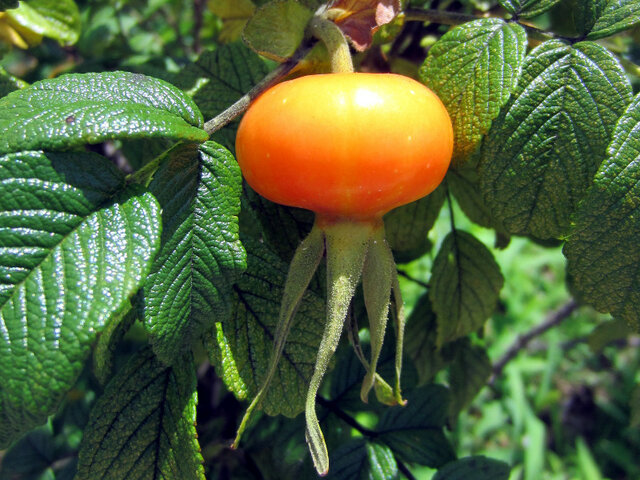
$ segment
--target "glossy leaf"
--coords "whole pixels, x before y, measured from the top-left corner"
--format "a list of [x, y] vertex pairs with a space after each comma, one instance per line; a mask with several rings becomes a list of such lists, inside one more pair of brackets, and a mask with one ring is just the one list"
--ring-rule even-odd
[[540, 15], [551, 8], [561, 0], [499, 0], [499, 2], [507, 11], [513, 15], [524, 18], [531, 18]]
[[543, 43], [529, 54], [525, 61], [521, 78], [510, 100], [494, 123], [483, 145], [480, 167], [481, 188], [487, 204], [497, 219], [502, 222], [509, 233], [532, 236], [543, 239], [563, 237], [568, 230], [571, 214], [591, 183], [593, 176], [604, 159], [615, 123], [632, 97], [629, 82], [618, 62], [606, 49], [592, 42], [583, 42], [571, 46], [555, 40]]
[[508, 480], [510, 475], [510, 467], [504, 462], [481, 456], [475, 456], [473, 457], [466, 457], [450, 463], [439, 469], [432, 480], [465, 480], [469, 479], [478, 480]]
[[63, 45], [70, 45], [77, 42], [81, 30], [80, 15], [77, 5], [73, 0], [30, 0], [21, 2], [18, 8], [8, 11], [7, 16], [17, 25], [35, 34], [54, 39]]
[[436, 92], [445, 105], [452, 119], [454, 130], [454, 162], [461, 163], [477, 148], [483, 135], [487, 133], [492, 122], [508, 99], [517, 81], [526, 52], [527, 40], [524, 28], [515, 23], [508, 23], [496, 18], [487, 18], [465, 23], [452, 29], [430, 48], [428, 56], [420, 71], [421, 80]]
[[631, 28], [640, 23], [640, 1], [636, 0], [608, 0], [604, 8], [601, 6], [603, 2], [598, 2], [598, 7], [596, 11], [595, 21], [587, 36], [587, 39], [594, 40], [610, 36], [627, 29]]
[[637, 326], [640, 322], [640, 250], [637, 240], [640, 230], [640, 162], [640, 96], [637, 96], [616, 125], [609, 151], [609, 158], [603, 163], [595, 177], [593, 185], [580, 205], [575, 217], [575, 225], [564, 248], [564, 253], [568, 260], [568, 272], [572, 291], [576, 296], [600, 311], [608, 312]]
[[170, 158], [156, 174], [149, 188], [155, 194], [163, 209], [163, 226], [162, 247], [155, 261], [144, 291], [144, 323], [157, 356], [169, 364], [217, 321], [228, 318], [233, 304], [233, 285], [246, 266], [245, 252], [239, 240], [238, 215], [240, 210], [241, 174], [235, 159], [226, 149], [213, 142], [207, 142], [199, 147], [192, 145], [181, 145], [169, 153]]
[[[255, 240], [248, 238], [242, 240], [247, 252], [247, 270], [234, 288], [235, 296], [231, 318], [217, 321], [209, 344], [213, 364], [229, 389], [242, 399], [252, 399], [261, 385], [269, 364], [287, 269], [287, 265], [269, 249]], [[263, 409], [270, 415], [282, 414], [288, 416], [295, 416], [303, 410], [306, 392], [313, 370], [325, 320], [325, 311], [323, 303], [313, 292], [307, 291], [298, 310], [286, 342], [278, 368], [262, 404]]]
[[373, 442], [357, 439], [342, 445], [330, 455], [330, 469], [326, 480], [398, 480], [398, 469], [396, 461], [390, 449], [386, 446]]
[[438, 348], [445, 343], [464, 336], [480, 328], [494, 311], [497, 305], [498, 297], [504, 281], [498, 265], [487, 247], [472, 235], [463, 231], [457, 230], [448, 234], [441, 246], [433, 265], [429, 294], [438, 323]]
[[461, 411], [469, 405], [482, 388], [486, 385], [492, 370], [491, 362], [485, 349], [477, 345], [472, 345], [468, 338], [464, 338], [445, 349], [449, 350], [446, 355], [453, 357], [449, 369], [449, 383], [451, 392], [450, 417], [454, 420]]
[[90, 153], [46, 154], [38, 152], [24, 152], [0, 157], [0, 364], [0, 446], [5, 446], [22, 433], [45, 421], [56, 409], [79, 375], [97, 334], [129, 304], [129, 300], [145, 279], [159, 245], [160, 229], [160, 211], [154, 197], [138, 189], [124, 189], [124, 177], [109, 160]]
[[455, 458], [455, 454], [452, 447], [443, 432], [443, 427], [446, 423], [449, 400], [449, 393], [444, 387], [437, 385], [429, 385], [415, 390], [407, 394], [407, 405], [391, 407], [385, 409], [376, 428], [378, 433], [377, 440], [387, 445], [403, 461], [425, 465], [435, 468], [442, 466]]
[[92, 410], [89, 422], [85, 430], [80, 452], [76, 480], [119, 480], [123, 479], [204, 480], [204, 471], [195, 427], [197, 398], [195, 368], [189, 355], [184, 356], [171, 367], [167, 367], [154, 356], [152, 350], [147, 348], [135, 355], [110, 382]]
[[105, 72], [106, 73], [71, 74], [37, 82], [26, 88], [11, 93], [0, 99], [0, 131], [7, 132], [0, 139], [0, 154], [31, 149], [64, 150], [90, 143], [97, 143], [116, 138], [143, 138], [154, 137], [180, 139], [202, 142], [209, 136], [202, 129], [203, 119], [195, 104], [178, 89], [163, 81], [142, 75], [123, 72]]

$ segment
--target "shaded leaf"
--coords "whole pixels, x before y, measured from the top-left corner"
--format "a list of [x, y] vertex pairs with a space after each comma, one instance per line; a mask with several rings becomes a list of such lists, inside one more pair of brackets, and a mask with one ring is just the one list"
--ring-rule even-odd
[[45, 421], [57, 408], [66, 392], [76, 381], [96, 336], [104, 326], [128, 306], [129, 300], [145, 279], [159, 245], [160, 229], [160, 211], [154, 197], [137, 189], [125, 189], [122, 174], [105, 158], [90, 153], [46, 154], [38, 152], [23, 152], [0, 157], [0, 364], [0, 447], [5, 446], [20, 434]]
[[594, 40], [609, 36], [630, 28], [640, 23], [640, 1], [636, 0], [609, 0], [604, 8], [602, 6], [602, 1], [597, 2], [597, 8], [595, 9], [596, 19], [586, 38], [593, 41]]
[[629, 82], [618, 62], [606, 49], [592, 42], [582, 42], [572, 46], [553, 40], [544, 43], [532, 51], [525, 60], [522, 75], [510, 100], [494, 123], [483, 144], [480, 171], [481, 188], [487, 205], [509, 233], [534, 236], [540, 239], [561, 237], [566, 234], [572, 213], [589, 186], [598, 167], [604, 159], [615, 121], [621, 115], [631, 98]]
[[[216, 322], [215, 329], [209, 341], [210, 353], [217, 372], [223, 379], [228, 388], [242, 399], [253, 397], [261, 384], [269, 364], [287, 269], [287, 265], [265, 246], [255, 240], [248, 238], [242, 240], [247, 252], [247, 269], [234, 288], [236, 294], [231, 318]], [[282, 414], [288, 416], [295, 416], [303, 410], [306, 393], [315, 363], [317, 351], [325, 321], [324, 303], [310, 291], [306, 291], [290, 331], [276, 372], [263, 402], [263, 409], [270, 415]]]
[[585, 35], [589, 33], [604, 10], [607, 6], [608, 0], [574, 0], [574, 5], [572, 9], [575, 27], [580, 35]]
[[70, 45], [77, 42], [81, 29], [80, 14], [76, 3], [72, 0], [30, 0], [21, 2], [18, 8], [6, 12], [7, 17], [15, 24], [37, 35], [54, 39], [63, 45]]
[[0, 98], [15, 90], [21, 89], [27, 86], [26, 82], [19, 79], [8, 73], [4, 68], [0, 67]]
[[326, 478], [333, 480], [394, 480], [398, 478], [398, 468], [393, 454], [388, 447], [374, 442], [368, 442], [362, 439], [356, 439], [342, 445], [331, 453], [329, 473]]
[[168, 365], [217, 321], [228, 318], [232, 309], [233, 297], [232, 286], [246, 267], [246, 256], [239, 239], [238, 218], [242, 180], [238, 165], [228, 150], [213, 142], [206, 142], [198, 147], [194, 145], [182, 145], [169, 152], [170, 158], [156, 174], [149, 188], [155, 194], [163, 209], [163, 226], [162, 247], [155, 261], [144, 291], [144, 322], [156, 355]]
[[588, 336], [587, 342], [591, 350], [595, 354], [600, 354], [606, 346], [615, 341], [624, 339], [633, 333], [632, 329], [629, 327], [629, 323], [621, 319], [615, 319], [598, 324]]
[[387, 445], [402, 460], [411, 463], [417, 463], [435, 468], [439, 467], [455, 459], [455, 452], [443, 432], [443, 427], [446, 423], [449, 401], [449, 391], [440, 385], [429, 385], [414, 390], [407, 395], [407, 405], [391, 407], [385, 409], [376, 428], [378, 433], [377, 440]]
[[373, 35], [380, 27], [389, 23], [397, 16], [401, 8], [401, 0], [334, 0], [330, 4], [326, 13], [327, 17], [338, 25], [344, 34], [351, 42], [357, 51], [363, 51], [370, 47], [373, 41]]
[[201, 128], [203, 123], [202, 116], [193, 102], [178, 89], [163, 81], [142, 75], [123, 72], [103, 72], [105, 73], [71, 74], [37, 82], [28, 87], [11, 93], [0, 99], [0, 131], [8, 132], [0, 138], [0, 154], [29, 149], [63, 150], [89, 143], [99, 143], [109, 139], [154, 137], [180, 139], [195, 141], [205, 141], [208, 136]]
[[561, 0], [498, 0], [501, 5], [511, 14], [519, 17], [530, 18], [540, 15], [551, 8]]
[[510, 475], [510, 467], [504, 462], [481, 456], [474, 456], [460, 459], [450, 463], [439, 469], [432, 480], [465, 480], [469, 479], [478, 480], [508, 480]]
[[252, 0], [217, 0], [217, 1], [208, 2], [209, 9], [224, 22], [218, 37], [219, 42], [231, 42], [239, 39], [247, 22], [254, 12], [256, 7]]
[[466, 407], [467, 407], [479, 392], [486, 384], [493, 369], [485, 348], [477, 345], [472, 345], [469, 339], [465, 338], [460, 340], [449, 346], [445, 347], [447, 351], [446, 356], [453, 356], [449, 369], [449, 382], [452, 399], [450, 405], [449, 414], [452, 421]]
[[167, 367], [154, 356], [150, 348], [146, 348], [133, 357], [111, 381], [92, 409], [90, 420], [85, 430], [79, 457], [77, 480], [125, 479], [204, 480], [204, 471], [195, 427], [197, 398], [195, 369], [191, 356], [184, 356], [171, 367]]
[[630, 425], [636, 428], [640, 427], [640, 384], [636, 384], [632, 392], [630, 403], [631, 412], [630, 415]]
[[106, 385], [113, 374], [114, 365], [116, 361], [116, 351], [117, 347], [137, 318], [137, 312], [128, 305], [122, 318], [117, 318], [108, 323], [99, 336], [94, 348], [93, 355], [93, 372], [100, 385], [104, 387]]
[[515, 23], [508, 23], [496, 18], [487, 18], [465, 23], [449, 31], [429, 49], [429, 55], [420, 70], [421, 80], [436, 92], [445, 105], [452, 119], [454, 130], [454, 163], [464, 162], [469, 155], [475, 151], [483, 135], [487, 133], [492, 122], [508, 99], [519, 77], [527, 46], [527, 40], [524, 28]]
[[433, 265], [429, 294], [438, 323], [438, 346], [466, 335], [480, 328], [489, 317], [494, 312], [504, 280], [492, 254], [483, 243], [467, 232], [457, 230], [448, 234], [441, 246]]
[[637, 327], [640, 320], [640, 247], [637, 241], [640, 230], [640, 152], [640, 96], [636, 96], [634, 100], [616, 125], [609, 151], [609, 158], [603, 163], [595, 177], [593, 185], [582, 202], [575, 216], [575, 225], [563, 250], [568, 260], [567, 270], [572, 291], [579, 299], [594, 306], [597, 310], [612, 313], [615, 317], [623, 319]]
[[0, 0], [0, 11], [3, 11], [9, 9], [16, 8], [18, 5], [18, 0]]
[[0, 465], [0, 480], [7, 480], [36, 478], [44, 474], [47, 469], [51, 466], [55, 458], [55, 450], [54, 437], [51, 425], [46, 425], [31, 432], [22, 438], [11, 447], [8, 451], [4, 453]]
[[491, 211], [485, 202], [480, 189], [480, 182], [477, 167], [469, 163], [467, 163], [459, 168], [450, 169], [446, 178], [447, 186], [457, 201], [459, 206], [471, 221], [487, 228], [494, 228], [501, 231], [504, 229], [493, 216]]

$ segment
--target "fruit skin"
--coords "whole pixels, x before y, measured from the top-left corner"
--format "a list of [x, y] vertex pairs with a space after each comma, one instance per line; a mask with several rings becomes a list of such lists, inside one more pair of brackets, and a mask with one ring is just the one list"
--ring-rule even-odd
[[453, 133], [450, 118], [443, 104], [433, 92], [417, 81], [396, 74], [356, 73], [335, 73], [307, 76], [280, 83], [263, 93], [251, 106], [242, 119], [236, 138], [236, 155], [245, 179], [254, 190], [276, 203], [308, 209], [316, 212], [320, 221], [347, 219], [368, 221], [376, 219], [392, 209], [423, 197], [435, 189], [442, 180], [449, 165], [453, 149]]

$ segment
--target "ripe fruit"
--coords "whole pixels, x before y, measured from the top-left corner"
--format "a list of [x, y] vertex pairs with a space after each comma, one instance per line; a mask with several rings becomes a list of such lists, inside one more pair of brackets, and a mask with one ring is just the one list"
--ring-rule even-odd
[[[322, 475], [328, 472], [328, 454], [315, 411], [315, 398], [330, 360], [337, 347], [351, 300], [361, 277], [370, 328], [371, 359], [360, 358], [367, 372], [360, 391], [364, 402], [373, 387], [379, 400], [388, 404], [403, 403], [399, 383], [404, 325], [404, 316], [394, 260], [384, 237], [383, 215], [391, 209], [418, 199], [432, 192], [443, 179], [451, 159], [453, 144], [452, 126], [445, 108], [436, 95], [423, 85], [406, 77], [390, 74], [340, 73], [303, 77], [279, 84], [262, 94], [247, 111], [239, 127], [236, 140], [236, 154], [245, 179], [257, 192], [277, 203], [310, 209], [317, 214], [313, 229], [294, 254], [285, 286], [273, 351], [267, 375], [240, 425], [234, 446], [238, 442], [251, 413], [260, 403], [275, 372], [297, 306], [324, 254], [327, 262], [327, 320], [306, 399], [306, 436], [316, 469]], [[395, 384], [392, 388], [375, 371], [385, 332], [391, 294], [394, 298], [397, 343]]]

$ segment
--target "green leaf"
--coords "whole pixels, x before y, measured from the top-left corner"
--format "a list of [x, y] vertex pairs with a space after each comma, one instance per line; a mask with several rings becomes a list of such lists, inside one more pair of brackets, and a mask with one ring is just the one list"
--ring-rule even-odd
[[54, 461], [55, 457], [55, 448], [53, 432], [50, 423], [33, 431], [16, 442], [3, 456], [0, 466], [0, 480], [26, 479], [39, 478], [51, 465]]
[[527, 56], [517, 88], [508, 103], [494, 123], [483, 144], [480, 171], [481, 188], [487, 205], [510, 233], [535, 236], [542, 239], [563, 237], [568, 230], [571, 214], [591, 183], [593, 176], [604, 159], [615, 123], [631, 99], [631, 92], [629, 82], [618, 62], [604, 47], [591, 42], [583, 42], [571, 46], [554, 40], [543, 43]]
[[590, 40], [595, 40], [609, 36], [630, 28], [640, 23], [640, 1], [636, 0], [609, 0], [604, 8], [602, 6], [603, 1], [601, 0], [597, 3], [596, 15], [594, 15], [596, 19], [586, 38]]
[[76, 3], [72, 0], [30, 0], [21, 2], [18, 8], [11, 10], [6, 13], [15, 23], [32, 32], [58, 41], [62, 45], [70, 45], [77, 42], [81, 29], [80, 14]]
[[612, 313], [615, 317], [623, 319], [637, 327], [640, 323], [640, 248], [637, 240], [640, 233], [640, 139], [637, 134], [640, 124], [640, 94], [634, 100], [616, 125], [609, 151], [609, 158], [603, 163], [595, 177], [593, 185], [582, 202], [575, 216], [575, 225], [563, 251], [568, 260], [567, 268], [572, 292], [581, 300], [594, 306], [597, 310]]
[[438, 348], [445, 343], [464, 336], [480, 328], [495, 310], [504, 279], [492, 254], [483, 243], [467, 232], [456, 230], [448, 234], [440, 248], [433, 265], [429, 294], [438, 323]]
[[221, 321], [230, 315], [233, 301], [233, 285], [246, 267], [246, 256], [239, 239], [238, 218], [242, 180], [238, 165], [228, 150], [213, 142], [207, 142], [199, 147], [192, 144], [181, 145], [169, 153], [170, 158], [156, 174], [149, 188], [156, 196], [163, 210], [163, 225], [162, 246], [145, 287], [144, 322], [156, 355], [168, 365], [217, 321]]
[[13, 76], [7, 72], [4, 68], [0, 67], [0, 98], [15, 90], [23, 88], [27, 86], [26, 82], [23, 81]]
[[398, 476], [398, 469], [396, 461], [391, 450], [387, 447], [374, 442], [369, 442], [362, 439], [356, 439], [342, 445], [330, 455], [330, 469], [326, 480], [396, 480]]
[[278, 61], [283, 61], [292, 56], [295, 51], [303, 40], [307, 24], [314, 13], [295, 0], [273, 0], [257, 10], [247, 23], [244, 29], [243, 36], [244, 41], [256, 52], [268, 58]]
[[451, 117], [454, 129], [454, 163], [462, 163], [477, 148], [483, 135], [487, 133], [492, 122], [508, 99], [519, 77], [527, 46], [527, 40], [524, 28], [515, 23], [507, 23], [497, 18], [486, 18], [466, 23], [454, 28], [447, 33], [429, 49], [429, 54], [420, 71], [420, 77], [424, 83], [436, 92], [445, 105]]
[[575, 2], [572, 9], [575, 27], [580, 35], [587, 35], [592, 29], [598, 19], [602, 14], [604, 10], [607, 6], [608, 0], [574, 0]]
[[93, 355], [93, 372], [101, 386], [105, 386], [113, 375], [114, 365], [116, 361], [116, 349], [137, 318], [137, 311], [129, 306], [129, 310], [120, 318], [115, 318], [107, 324], [99, 336], [94, 348]]
[[154, 137], [179, 139], [201, 142], [209, 138], [202, 128], [203, 119], [195, 104], [178, 89], [163, 81], [142, 75], [123, 72], [96, 73], [64, 75], [54, 79], [43, 80], [21, 90], [15, 91], [0, 99], [0, 131], [5, 132], [0, 139], [0, 154], [32, 149], [63, 150], [89, 143], [97, 143], [116, 138], [143, 138]]
[[[213, 118], [235, 102], [247, 92], [270, 71], [267, 66], [259, 56], [247, 47], [240, 43], [236, 43], [219, 47], [215, 51], [204, 51], [195, 63], [188, 64], [181, 72], [174, 83], [192, 97], [206, 118]], [[238, 121], [234, 121], [221, 130], [215, 133], [213, 139], [217, 141], [233, 152]]]
[[110, 321], [129, 305], [129, 299], [138, 289], [145, 279], [159, 245], [160, 229], [160, 211], [154, 197], [137, 189], [124, 189], [124, 177], [109, 160], [90, 153], [48, 154], [37, 152], [23, 152], [0, 157], [0, 317], [0, 448], [10, 443], [20, 434], [45, 421], [56, 409], [79, 375], [97, 334]]
[[0, 11], [4, 11], [10, 9], [17, 8], [18, 6], [18, 0], [0, 0]]
[[465, 480], [469, 479], [478, 480], [508, 480], [510, 475], [510, 469], [507, 463], [482, 456], [474, 456], [460, 459], [446, 465], [438, 470], [432, 480]]
[[[242, 399], [254, 397], [266, 375], [273, 343], [287, 269], [287, 265], [274, 253], [256, 240], [245, 238], [242, 242], [247, 250], [247, 270], [234, 288], [236, 295], [231, 318], [216, 322], [215, 331], [209, 341], [213, 364], [229, 389]], [[324, 304], [316, 294], [308, 290], [303, 297], [287, 339], [278, 368], [262, 404], [264, 411], [270, 415], [281, 414], [292, 417], [302, 411], [325, 321]]]
[[594, 354], [600, 354], [605, 347], [615, 341], [625, 339], [634, 332], [632, 330], [629, 326], [629, 323], [621, 319], [613, 319], [599, 324], [592, 330], [587, 339], [588, 346]]
[[450, 404], [449, 417], [454, 420], [463, 409], [468, 406], [478, 393], [486, 384], [493, 369], [485, 348], [477, 345], [472, 345], [468, 338], [464, 338], [445, 348], [447, 350], [446, 356], [453, 356], [449, 369], [449, 381], [452, 400]]
[[561, 0], [498, 0], [501, 5], [510, 13], [515, 16], [525, 18], [531, 18], [540, 15], [551, 8]]
[[455, 452], [442, 431], [446, 422], [450, 396], [448, 390], [439, 385], [429, 385], [415, 390], [407, 394], [407, 405], [391, 407], [384, 410], [376, 429], [378, 433], [377, 440], [389, 446], [399, 459], [411, 463], [417, 463], [435, 468], [439, 467], [455, 459]]
[[433, 226], [438, 216], [445, 199], [445, 190], [441, 186], [429, 195], [415, 202], [396, 208], [384, 216], [386, 238], [393, 251], [395, 260], [399, 263], [409, 262], [423, 256], [431, 247], [431, 243], [426, 235]]
[[205, 478], [195, 425], [197, 397], [195, 369], [191, 356], [184, 356], [171, 367], [167, 367], [154, 356], [150, 348], [138, 352], [110, 382], [92, 410], [89, 423], [85, 431], [79, 457], [77, 480], [112, 480], [132, 479], [195, 480]]
[[457, 201], [459, 206], [471, 221], [487, 228], [494, 228], [499, 231], [503, 231], [504, 229], [493, 215], [490, 208], [486, 205], [480, 189], [480, 181], [477, 166], [472, 164], [472, 162], [468, 162], [459, 168], [449, 170], [446, 177], [447, 186]]
[[636, 384], [633, 389], [630, 401], [630, 425], [636, 428], [640, 427], [640, 384]]

